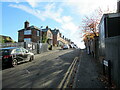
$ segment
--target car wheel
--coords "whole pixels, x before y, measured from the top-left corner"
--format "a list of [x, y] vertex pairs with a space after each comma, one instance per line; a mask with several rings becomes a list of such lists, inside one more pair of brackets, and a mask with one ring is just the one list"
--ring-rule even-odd
[[34, 56], [31, 56], [29, 60], [30, 61], [34, 60]]
[[12, 65], [13, 67], [17, 66], [18, 63], [16, 59], [13, 59], [12, 61]]
[[32, 56], [32, 60], [34, 60], [34, 56]]

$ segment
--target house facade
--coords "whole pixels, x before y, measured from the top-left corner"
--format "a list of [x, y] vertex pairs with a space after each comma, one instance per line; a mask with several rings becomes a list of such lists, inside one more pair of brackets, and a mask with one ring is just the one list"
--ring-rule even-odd
[[47, 25], [45, 29], [42, 29], [42, 42], [44, 43], [48, 43], [49, 45], [53, 45], [53, 35], [50, 28], [49, 29]]
[[61, 37], [61, 34], [59, 30], [58, 29], [50, 30], [52, 29], [47, 26], [45, 27], [47, 28], [41, 29], [37, 27], [32, 25], [33, 26], [29, 26], [29, 22], [27, 21], [25, 22], [24, 23], [24, 28], [18, 31], [18, 42], [28, 42], [43, 43], [48, 43], [49, 45], [56, 46], [61, 46], [65, 44], [70, 44], [70, 43], [69, 39], [68, 39], [64, 37], [65, 36]]
[[65, 39], [63, 35], [63, 38], [62, 35], [58, 29], [53, 29], [55, 30], [51, 30], [51, 31], [53, 35], [53, 46], [63, 46], [65, 44], [70, 44], [70, 40], [66, 38]]
[[27, 20], [24, 24], [24, 29], [19, 30], [18, 33], [18, 42], [31, 42], [40, 43], [41, 41], [41, 37], [42, 39], [41, 34], [42, 32], [41, 31], [38, 27], [34, 26], [29, 26], [29, 22]]
[[53, 46], [57, 46], [62, 44], [62, 42], [58, 40], [61, 38], [61, 34], [58, 29], [53, 29], [55, 30], [51, 30], [53, 35]]

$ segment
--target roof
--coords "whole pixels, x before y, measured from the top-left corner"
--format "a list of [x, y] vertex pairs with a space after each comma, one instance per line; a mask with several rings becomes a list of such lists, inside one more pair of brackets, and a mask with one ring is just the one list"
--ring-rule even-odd
[[14, 40], [9, 36], [0, 35], [0, 39], [1, 37], [0, 42], [4, 41], [5, 43], [8, 42], [12, 42]]
[[[41, 29], [33, 25], [31, 27], [30, 25], [27, 29], [28, 30], [29, 29], [35, 29], [39, 30]], [[23, 30], [27, 30], [26, 29], [21, 29], [22, 30], [18, 30], [18, 32]]]
[[107, 14], [103, 14], [103, 15], [100, 21], [100, 25], [104, 20], [104, 18], [107, 18], [105, 17], [110, 18], [120, 17], [120, 13], [109, 13]]
[[48, 32], [46, 31], [51, 30], [51, 28], [46, 28], [41, 30], [44, 32]]
[[0, 35], [0, 37], [4, 38], [8, 38], [7, 37], [11, 39], [11, 37], [9, 36]]
[[55, 35], [57, 35], [59, 31], [58, 29], [55, 29], [50, 31]]

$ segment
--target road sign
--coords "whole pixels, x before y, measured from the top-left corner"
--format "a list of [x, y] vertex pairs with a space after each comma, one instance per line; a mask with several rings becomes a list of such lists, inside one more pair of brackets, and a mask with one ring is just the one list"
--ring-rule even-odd
[[104, 60], [103, 64], [104, 62], [104, 65], [108, 67], [108, 61]]

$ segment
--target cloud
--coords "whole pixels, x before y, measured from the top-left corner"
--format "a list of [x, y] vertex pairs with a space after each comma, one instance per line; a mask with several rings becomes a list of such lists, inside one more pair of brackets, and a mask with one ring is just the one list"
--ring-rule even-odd
[[20, 9], [24, 11], [37, 17], [43, 21], [46, 19], [41, 15], [42, 12], [36, 9], [36, 10], [28, 7], [28, 6], [23, 5], [19, 4], [11, 4], [8, 6]]
[[11, 4], [8, 6], [20, 9], [24, 11], [37, 17], [41, 20], [43, 21], [47, 19], [48, 18], [52, 19], [60, 23], [62, 22], [60, 18], [62, 11], [62, 10], [60, 7], [57, 11], [53, 10], [55, 9], [55, 4], [49, 4], [45, 6], [44, 7], [45, 10], [43, 11], [39, 9], [32, 8], [28, 6], [20, 4]]
[[80, 0], [76, 1], [72, 0], [67, 0], [69, 1], [65, 3], [65, 5], [70, 7], [74, 13], [75, 12], [76, 12], [80, 15], [88, 15], [92, 13], [93, 11], [94, 13], [94, 10], [100, 7], [103, 11], [104, 10], [109, 6], [110, 10], [114, 10], [115, 9], [117, 4], [117, 0]]
[[64, 16], [62, 18], [64, 23], [65, 22], [70, 22], [72, 19], [72, 17], [68, 16]]
[[31, 7], [37, 7], [39, 5], [38, 2], [40, 0], [26, 0], [29, 4]]
[[69, 31], [70, 33], [73, 32], [71, 33], [76, 32], [77, 28], [78, 29], [76, 25], [72, 22], [68, 22], [70, 23], [63, 23], [61, 27], [62, 27], [62, 29]]

